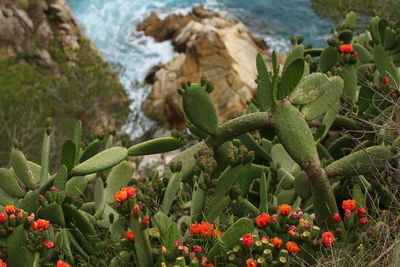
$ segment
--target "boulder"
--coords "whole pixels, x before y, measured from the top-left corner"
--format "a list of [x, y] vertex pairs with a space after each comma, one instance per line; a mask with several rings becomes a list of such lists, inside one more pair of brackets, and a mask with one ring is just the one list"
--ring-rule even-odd
[[158, 120], [168, 121], [173, 128], [181, 129], [184, 125], [184, 116], [180, 97], [177, 92], [181, 82], [186, 81], [199, 82], [201, 77], [206, 77], [216, 86], [211, 96], [218, 108], [220, 123], [224, 122], [234, 117], [242, 115], [246, 102], [251, 100], [256, 87], [255, 80], [257, 76], [255, 61], [257, 53], [261, 53], [268, 63], [270, 60], [270, 54], [267, 50], [268, 47], [264, 40], [255, 38], [243, 23], [230, 16], [226, 12], [207, 10], [197, 6], [187, 15], [171, 15], [162, 20], [154, 13], [138, 26], [137, 30], [143, 30], [146, 35], [153, 36], [156, 41], [170, 39], [176, 51], [174, 58], [166, 64], [160, 65], [156, 70], [152, 70], [149, 81], [153, 81], [153, 88], [143, 105], [144, 112], [149, 116]]

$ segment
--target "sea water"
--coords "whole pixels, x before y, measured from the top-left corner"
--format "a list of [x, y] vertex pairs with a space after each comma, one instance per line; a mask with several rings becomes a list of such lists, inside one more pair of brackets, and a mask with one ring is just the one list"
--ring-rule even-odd
[[141, 111], [141, 105], [152, 88], [148, 85], [144, 84], [143, 80], [150, 68], [160, 62], [166, 63], [175, 55], [170, 41], [159, 43], [154, 42], [152, 38], [144, 36], [142, 32], [135, 31], [137, 24], [144, 20], [154, 10], [161, 18], [173, 13], [188, 13], [195, 5], [201, 5], [207, 8], [224, 10], [244, 22], [256, 36], [264, 39], [273, 51], [286, 52], [291, 48], [289, 38], [292, 34], [305, 36], [305, 44], [311, 44], [317, 47], [325, 46], [325, 40], [329, 37], [332, 24], [330, 20], [318, 18], [311, 9], [310, 0], [205, 0], [199, 1], [183, 0], [67, 0], [75, 17], [87, 36], [92, 41], [104, 58], [119, 74], [120, 80], [133, 102], [131, 107], [132, 112], [123, 130], [135, 138], [141, 135], [152, 126], [153, 122], [147, 118]]

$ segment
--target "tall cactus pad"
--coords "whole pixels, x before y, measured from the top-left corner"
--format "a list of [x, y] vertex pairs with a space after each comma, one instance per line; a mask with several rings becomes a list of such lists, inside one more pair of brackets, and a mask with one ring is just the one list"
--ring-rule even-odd
[[179, 148], [184, 145], [186, 144], [186, 140], [182, 138], [170, 137], [164, 137], [160, 138], [154, 139], [133, 146], [128, 149], [128, 154], [131, 156], [138, 156], [145, 155], [162, 153], [172, 151]]
[[124, 160], [128, 155], [128, 150], [123, 147], [112, 147], [114, 148], [107, 149], [101, 152], [87, 160], [79, 164], [72, 169], [71, 172], [74, 175], [84, 175], [99, 172], [105, 170], [114, 166]]
[[313, 136], [304, 117], [300, 113], [297, 108], [288, 103], [277, 103], [272, 111], [272, 118], [275, 128], [283, 146], [288, 153], [297, 163], [301, 164], [312, 161], [318, 157], [318, 156]]
[[302, 171], [303, 172], [298, 173], [295, 178], [294, 185], [296, 192], [296, 194], [300, 196], [303, 199], [307, 199], [311, 197], [312, 193], [311, 184], [308, 177], [306, 173]]
[[198, 84], [193, 84], [186, 88], [183, 94], [183, 106], [185, 114], [187, 117], [195, 126], [211, 135], [216, 133], [218, 125], [218, 121], [217, 112], [215, 106], [210, 97], [203, 87]]
[[4, 168], [0, 168], [0, 187], [8, 194], [15, 197], [22, 197], [26, 194], [19, 185], [12, 172]]
[[290, 102], [294, 104], [304, 105], [309, 103], [313, 101], [318, 98], [321, 94], [321, 87], [325, 85], [328, 80], [328, 78], [325, 74], [321, 73], [311, 73], [304, 78], [300, 83], [292, 92], [289, 97]]
[[304, 106], [301, 111], [304, 115], [306, 120], [313, 120], [321, 116], [334, 107], [338, 104], [343, 91], [344, 84], [342, 79], [337, 76], [333, 76], [335, 77], [330, 77], [328, 81], [326, 81], [320, 89], [320, 97], [314, 101]]
[[388, 160], [390, 156], [390, 152], [388, 148], [384, 146], [373, 146], [357, 152], [353, 153], [338, 160], [327, 166], [325, 169], [328, 176], [345, 176], [362, 175], [367, 174], [381, 170], [385, 167]]
[[350, 100], [352, 104], [356, 103], [358, 98], [358, 94], [357, 78], [356, 69], [354, 65], [344, 65], [341, 74], [341, 78], [343, 79], [344, 83], [344, 93], [346, 97]]
[[332, 47], [326, 47], [322, 52], [319, 59], [318, 66], [319, 71], [324, 72], [324, 73], [330, 70], [336, 63], [339, 58], [338, 50], [336, 48]]
[[67, 223], [71, 225], [72, 224], [74, 224], [84, 235], [89, 236], [94, 236], [96, 235], [96, 231], [91, 221], [79, 210], [76, 207], [69, 204], [64, 204], [63, 206], [63, 210], [65, 217]]
[[381, 76], [385, 76], [389, 78], [389, 84], [391, 87], [398, 88], [400, 84], [400, 80], [399, 73], [395, 67], [394, 66], [390, 58], [385, 51], [382, 46], [379, 45], [375, 47], [373, 51], [375, 62]]
[[263, 58], [260, 54], [257, 54], [256, 62], [258, 73], [258, 81], [256, 95], [256, 99], [258, 103], [258, 105], [261, 109], [263, 111], [267, 111], [271, 108], [272, 104], [272, 83], [271, 78], [266, 65]]
[[284, 69], [283, 71], [287, 70], [286, 69], [294, 60], [299, 59], [303, 59], [304, 49], [304, 47], [301, 43], [300, 45], [296, 45], [292, 47], [292, 48], [289, 52], [285, 61]]
[[106, 180], [107, 186], [105, 190], [106, 192], [106, 201], [109, 205], [115, 201], [113, 197], [115, 193], [128, 184], [131, 179], [132, 174], [133, 170], [131, 166], [128, 161], [124, 161], [113, 167]]
[[227, 229], [223, 235], [212, 248], [208, 253], [208, 257], [211, 261], [216, 263], [224, 260], [220, 257], [225, 257], [227, 251], [231, 250], [234, 246], [238, 245], [241, 237], [248, 233], [252, 233], [254, 228], [253, 221], [247, 218], [240, 218]]
[[28, 237], [28, 232], [24, 229], [24, 225], [20, 225], [15, 228], [13, 232], [7, 239], [7, 266], [14, 267], [29, 266], [29, 267], [33, 266], [34, 261], [34, 257], [33, 253], [29, 251], [26, 247], [26, 243], [25, 241]]
[[179, 173], [174, 173], [171, 178], [170, 178], [165, 192], [163, 201], [161, 207], [161, 211], [167, 214], [169, 213], [171, 206], [176, 195], [179, 190], [180, 184], [180, 178]]
[[62, 208], [59, 204], [55, 203], [51, 203], [51, 204], [44, 206], [46, 207], [41, 207], [38, 212], [39, 219], [40, 218], [42, 218], [48, 220], [53, 224], [55, 224], [59, 226], [65, 227], [65, 223], [64, 214]]
[[25, 186], [27, 188], [32, 190], [38, 187], [37, 181], [36, 181], [34, 176], [33, 176], [32, 172], [24, 155], [21, 151], [14, 149], [12, 149], [10, 157], [11, 163], [12, 166], [14, 171], [18, 177]]
[[299, 83], [302, 78], [304, 74], [305, 67], [305, 63], [303, 59], [297, 59], [292, 62], [288, 66], [282, 75], [282, 81], [279, 87], [277, 94], [277, 99], [281, 100], [288, 96]]

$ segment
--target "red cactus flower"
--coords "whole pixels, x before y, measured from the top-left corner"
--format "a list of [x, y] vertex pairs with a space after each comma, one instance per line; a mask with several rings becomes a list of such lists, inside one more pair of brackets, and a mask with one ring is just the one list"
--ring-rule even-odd
[[246, 266], [249, 267], [257, 267], [257, 261], [253, 260], [247, 260], [246, 262]]
[[201, 233], [203, 237], [211, 237], [213, 234], [214, 225], [207, 222], [201, 222], [200, 227], [201, 225]]
[[127, 240], [131, 242], [135, 242], [134, 234], [133, 231], [129, 230], [130, 231], [127, 231], [125, 236]]
[[339, 47], [339, 48], [342, 53], [349, 53], [353, 51], [353, 49], [352, 45], [346, 44], [342, 45]]
[[275, 246], [274, 247], [278, 249], [281, 248], [281, 247], [283, 243], [282, 239], [278, 238], [279, 237], [275, 237], [271, 239], [271, 243]]
[[115, 193], [114, 198], [117, 202], [121, 203], [125, 202], [128, 198], [128, 195], [126, 191], [119, 191]]
[[70, 267], [70, 265], [68, 263], [61, 260], [58, 260], [56, 264], [56, 267]]
[[208, 267], [215, 267], [215, 265], [211, 263], [209, 263], [205, 266]]
[[342, 221], [341, 217], [339, 213], [334, 213], [332, 217], [333, 221], [337, 223], [340, 223]]
[[332, 232], [324, 232], [322, 235], [322, 242], [326, 247], [330, 247], [333, 243], [335, 241], [335, 237]]
[[150, 220], [148, 216], [144, 216], [142, 220], [142, 224], [146, 226], [148, 226], [150, 222]]
[[44, 244], [47, 249], [50, 249], [54, 247], [54, 243], [48, 240], [46, 240]]
[[296, 243], [291, 241], [289, 241], [286, 243], [286, 247], [289, 253], [293, 254], [297, 254], [300, 250], [300, 249]]
[[197, 253], [201, 253], [202, 251], [202, 247], [194, 245], [192, 247], [193, 252]]
[[189, 228], [189, 232], [193, 235], [197, 235], [201, 233], [201, 225], [199, 224], [192, 224]]
[[16, 210], [16, 208], [12, 205], [8, 205], [4, 207], [6, 213], [9, 214], [13, 214]]
[[251, 247], [254, 243], [254, 240], [252, 235], [251, 234], [247, 234], [242, 237], [242, 242], [243, 246], [247, 247]]
[[0, 267], [7, 267], [7, 263], [0, 259]]
[[368, 218], [366, 217], [362, 217], [364, 218], [360, 218], [358, 222], [360, 226], [361, 224], [361, 226], [367, 224], [368, 222]]
[[366, 213], [366, 208], [362, 207], [361, 207], [359, 209], [358, 207], [357, 214], [358, 217], [363, 217]]
[[264, 227], [268, 226], [268, 225], [270, 221], [270, 215], [266, 213], [264, 213], [262, 214], [257, 217], [256, 218], [256, 225], [259, 227]]
[[389, 83], [389, 78], [385, 76], [386, 77], [382, 77], [381, 80], [381, 81], [384, 85], [388, 85]]
[[356, 200], [344, 200], [342, 203], [342, 207], [344, 210], [349, 209], [347, 210], [353, 211], [356, 207]]
[[279, 211], [282, 216], [286, 216], [290, 213], [291, 209], [291, 206], [287, 204], [283, 204], [279, 206]]
[[0, 213], [0, 223], [3, 223], [7, 221], [7, 217], [4, 213]]

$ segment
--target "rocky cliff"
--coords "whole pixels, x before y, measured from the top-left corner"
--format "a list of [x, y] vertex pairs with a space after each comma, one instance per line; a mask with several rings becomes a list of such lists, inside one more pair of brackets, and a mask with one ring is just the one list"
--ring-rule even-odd
[[25, 150], [31, 159], [40, 159], [41, 138], [43, 131], [45, 117], [52, 117], [54, 122], [54, 130], [57, 141], [72, 135], [71, 127], [76, 120], [82, 120], [86, 133], [101, 133], [107, 128], [119, 128], [124, 123], [129, 111], [129, 102], [127, 96], [116, 75], [102, 59], [88, 40], [83, 35], [64, 0], [0, 0], [0, 133], [2, 137], [0, 144], [0, 161], [5, 161], [11, 144], [11, 140], [15, 138], [24, 143]]
[[138, 25], [137, 29], [152, 37], [157, 41], [171, 40], [176, 51], [174, 58], [167, 64], [158, 66], [147, 76], [147, 81], [153, 83], [153, 89], [143, 106], [145, 113], [154, 118], [166, 120], [176, 128], [182, 128], [184, 120], [181, 99], [176, 91], [182, 81], [189, 81], [198, 82], [201, 77], [206, 77], [215, 84], [215, 89], [211, 95], [218, 108], [221, 122], [237, 116], [241, 115], [246, 104], [252, 97], [256, 86], [255, 81], [257, 74], [255, 63], [257, 53], [262, 53], [268, 62], [271, 56], [267, 50], [268, 46], [263, 40], [255, 38], [243, 23], [224, 12], [207, 10], [197, 6], [187, 15], [175, 14], [168, 16], [162, 20], [154, 13]]

